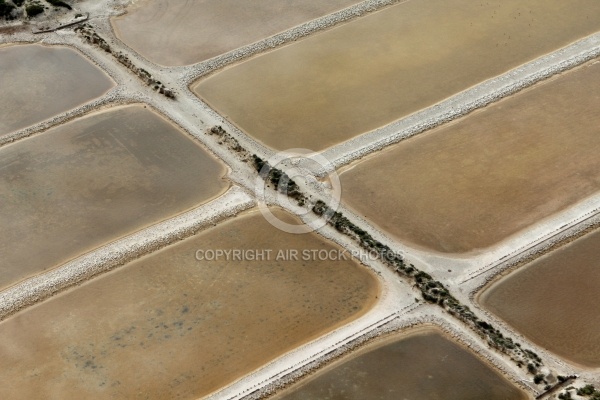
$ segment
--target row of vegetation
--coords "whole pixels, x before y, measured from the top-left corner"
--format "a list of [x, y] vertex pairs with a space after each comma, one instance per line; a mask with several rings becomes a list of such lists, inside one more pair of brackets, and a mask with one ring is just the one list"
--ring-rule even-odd
[[147, 85], [166, 97], [174, 99], [175, 95], [173, 91], [165, 86], [159, 81], [153, 78], [149, 72], [142, 68], [136, 66], [127, 56], [120, 52], [113, 51], [108, 43], [101, 37], [87, 24], [83, 24], [75, 29], [87, 42], [97, 46], [113, 56], [122, 64], [130, 70], [137, 76]]
[[[548, 378], [539, 370], [543, 363], [540, 357], [530, 349], [525, 349], [511, 338], [504, 335], [491, 324], [481, 319], [467, 306], [460, 303], [449, 291], [444, 285], [425, 272], [419, 270], [412, 264], [408, 265], [400, 255], [389, 247], [376, 239], [366, 231], [352, 222], [341, 213], [332, 209], [323, 201], [311, 202], [308, 197], [301, 192], [297, 184], [287, 176], [285, 172], [271, 166], [257, 155], [248, 153], [238, 142], [220, 126], [214, 126], [208, 133], [219, 136], [219, 143], [238, 153], [243, 162], [251, 162], [254, 168], [265, 181], [273, 186], [275, 190], [287, 194], [297, 201], [298, 205], [312, 204], [312, 211], [317, 215], [327, 219], [329, 224], [338, 231], [353, 239], [364, 249], [372, 253], [376, 253], [382, 261], [394, 270], [412, 285], [419, 290], [424, 300], [429, 303], [438, 305], [472, 329], [487, 342], [489, 346], [509, 356], [520, 368], [524, 368], [532, 377], [535, 383], [550, 389]], [[565, 378], [558, 376], [558, 382]]]
[[4, 0], [0, 0], [0, 17], [7, 19], [12, 19], [13, 17], [13, 12], [17, 7], [12, 3], [8, 3]]
[[581, 388], [577, 389], [573, 388], [575, 387], [570, 387], [557, 396], [562, 400], [569, 400], [573, 399], [573, 393], [575, 393], [579, 396], [587, 399], [594, 400], [600, 400], [600, 391], [596, 389], [593, 385], [587, 385]]
[[508, 355], [520, 367], [526, 367], [527, 372], [533, 376], [536, 384], [547, 384], [545, 377], [537, 372], [542, 365], [542, 360], [537, 354], [530, 350], [524, 349], [511, 338], [505, 336], [491, 324], [481, 319], [471, 311], [469, 307], [460, 303], [441, 282], [435, 280], [426, 272], [418, 270], [413, 264], [407, 265], [402, 257], [386, 245], [375, 239], [367, 232], [350, 221], [341, 213], [330, 209], [324, 202], [319, 200], [314, 205], [312, 209], [315, 214], [330, 218], [329, 223], [337, 230], [352, 238], [363, 248], [368, 251], [377, 253], [382, 261], [407, 280], [419, 290], [424, 300], [431, 304], [435, 304], [443, 308], [472, 329], [480, 336], [485, 339], [489, 346]]

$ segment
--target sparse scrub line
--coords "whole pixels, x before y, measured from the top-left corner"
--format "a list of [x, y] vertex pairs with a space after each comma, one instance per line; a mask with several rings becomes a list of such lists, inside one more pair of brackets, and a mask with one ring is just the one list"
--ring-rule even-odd
[[153, 78], [149, 72], [142, 68], [136, 66], [127, 56], [120, 52], [113, 51], [108, 43], [93, 30], [87, 23], [74, 29], [75, 31], [89, 43], [97, 46], [110, 54], [142, 80], [147, 85], [168, 98], [174, 99], [175, 95], [173, 90], [166, 87], [159, 81]]
[[6, 18], [7, 19], [11, 19], [12, 17], [12, 13], [16, 8], [14, 4], [10, 3], [6, 3], [6, 1], [4, 0], [0, 0], [0, 17]]
[[340, 232], [353, 239], [364, 249], [379, 254], [380, 260], [406, 279], [421, 292], [422, 297], [429, 303], [440, 306], [473, 330], [486, 341], [489, 346], [507, 355], [521, 368], [526, 367], [526, 371], [532, 376], [535, 384], [540, 385], [547, 385], [546, 376], [538, 373], [543, 364], [541, 358], [531, 350], [523, 349], [520, 344], [515, 342], [509, 337], [504, 336], [500, 331], [478, 317], [467, 306], [460, 303], [441, 282], [434, 280], [428, 273], [418, 270], [413, 264], [407, 265], [399, 255], [386, 245], [373, 238], [370, 234], [350, 221], [341, 213], [333, 211], [322, 201], [318, 200], [312, 208], [313, 212], [318, 215], [329, 217], [329, 224]]
[[432, 304], [436, 304], [444, 309], [451, 315], [458, 319], [474, 331], [487, 342], [490, 347], [507, 355], [520, 368], [524, 368], [536, 385], [544, 385], [544, 390], [550, 390], [554, 387], [549, 384], [555, 382], [558, 378], [551, 373], [546, 375], [541, 373], [542, 361], [540, 357], [531, 350], [525, 349], [518, 343], [514, 342], [512, 338], [504, 336], [500, 331], [478, 317], [467, 306], [460, 303], [441, 282], [436, 281], [428, 274], [417, 269], [413, 264], [407, 265], [401, 256], [396, 253], [388, 246], [375, 239], [367, 232], [346, 218], [343, 214], [328, 207], [326, 203], [320, 200], [314, 202], [301, 192], [297, 184], [283, 171], [271, 166], [255, 154], [251, 154], [241, 146], [237, 140], [228, 133], [220, 126], [214, 126], [206, 133], [218, 136], [218, 143], [236, 152], [239, 158], [244, 162], [249, 162], [263, 179], [268, 183], [272, 184], [274, 189], [296, 200], [299, 206], [309, 205], [315, 214], [328, 219], [328, 223], [338, 231], [354, 240], [359, 246], [368, 251], [378, 254], [381, 261], [390, 267], [420, 291], [425, 301]]
[[[600, 400], [600, 391], [596, 389], [593, 385], [588, 385], [578, 388], [570, 386], [563, 391], [558, 395], [558, 399], [564, 400], [579, 399]], [[578, 397], [573, 397], [575, 395]]]

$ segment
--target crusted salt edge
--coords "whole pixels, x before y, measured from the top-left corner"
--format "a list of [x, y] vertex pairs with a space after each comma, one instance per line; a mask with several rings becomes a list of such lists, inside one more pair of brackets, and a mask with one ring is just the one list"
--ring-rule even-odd
[[[530, 343], [527, 338], [503, 320], [489, 311], [479, 302], [478, 297], [486, 289], [503, 277], [517, 269], [522, 268], [539, 258], [565, 245], [569, 242], [577, 239], [600, 226], [600, 215], [596, 214], [584, 220], [521, 252], [515, 256], [504, 261], [492, 269], [479, 276], [468, 292], [468, 305], [475, 309], [496, 326], [507, 332], [520, 341]], [[535, 351], [542, 356], [546, 363], [557, 368], [585, 375], [591, 368], [581, 368], [558, 356], [542, 347], [534, 344]]]
[[[518, 369], [504, 355], [493, 353], [478, 336], [438, 308], [421, 302], [415, 303], [414, 298], [419, 296], [390, 269], [376, 260], [369, 260], [361, 264], [379, 275], [382, 286], [380, 298], [374, 307], [361, 317], [321, 336], [313, 341], [300, 346], [240, 378], [208, 396], [205, 400], [220, 399], [256, 399], [273, 394], [326, 364], [368, 343], [373, 339], [386, 333], [401, 331], [411, 327], [426, 325], [434, 325], [443, 332], [468, 348], [493, 366], [515, 384], [530, 393], [538, 394], [537, 389], [529, 382], [519, 380]], [[317, 230], [321, 236], [351, 251], [359, 249], [352, 239], [340, 234], [331, 226], [327, 225]], [[527, 340], [522, 340], [526, 346], [534, 348]], [[292, 210], [280, 205], [292, 213]]]
[[195, 80], [225, 66], [242, 60], [259, 53], [276, 48], [314, 33], [334, 26], [341, 23], [380, 9], [387, 6], [398, 3], [406, 2], [408, 0], [367, 0], [338, 11], [307, 22], [280, 33], [256, 42], [236, 49], [199, 63], [187, 66], [180, 67], [184, 72], [182, 76], [182, 81], [189, 82]]
[[239, 399], [250, 400], [257, 400], [273, 395], [290, 386], [331, 363], [349, 356], [353, 353], [381, 339], [395, 335], [411, 334], [416, 330], [429, 328], [439, 331], [450, 340], [458, 343], [478, 358], [491, 365], [511, 382], [526, 392], [535, 395], [539, 394], [536, 388], [527, 384], [520, 379], [515, 371], [506, 360], [496, 356], [475, 334], [467, 330], [445, 315], [438, 309], [430, 305], [418, 305], [402, 314], [381, 322], [344, 343], [323, 353], [306, 364], [297, 366], [297, 368], [284, 375], [278, 380], [269, 383], [261, 387], [257, 386], [243, 396], [237, 396], [223, 397], [229, 400]]
[[[54, 116], [24, 128], [0, 136], [0, 146], [28, 137], [69, 121], [111, 105], [122, 105], [137, 102], [136, 96], [129, 94], [125, 86], [127, 77], [115, 68], [115, 64], [110, 64], [93, 53], [73, 36], [65, 35], [36, 36], [30, 33], [20, 33], [13, 36], [0, 37], [0, 44], [9, 45], [33, 45], [56, 46], [69, 48], [77, 52], [91, 64], [97, 67], [112, 79], [115, 85], [104, 94], [69, 110], [60, 113]], [[42, 41], [38, 40], [43, 37]]]
[[383, 127], [359, 136], [325, 150], [322, 154], [338, 168], [367, 155], [395, 143], [461, 117], [473, 111], [511, 95], [562, 72], [572, 69], [600, 56], [600, 33], [595, 33], [568, 46], [524, 64], [501, 75], [478, 84], [441, 102], [396, 121]]
[[139, 257], [188, 237], [205, 228], [222, 220], [235, 215], [254, 206], [256, 202], [238, 186], [233, 186], [226, 193], [206, 204], [122, 238], [75, 259], [59, 267], [21, 282], [0, 292], [0, 320], [28, 306], [32, 305], [68, 288], [81, 283], [103, 272], [108, 271], [125, 264]]
[[[124, 96], [127, 98], [127, 101], [131, 101], [134, 97], [137, 101], [146, 102], [151, 104], [155, 107], [162, 111], [163, 111], [163, 107], [159, 106], [157, 106], [156, 102], [154, 99], [150, 99], [146, 96], [141, 96], [137, 93], [133, 94], [135, 95]], [[206, 108], [208, 108], [209, 120], [211, 119], [210, 117], [215, 117], [216, 120], [224, 121], [224, 119], [216, 113], [211, 110], [207, 107], [201, 107], [202, 111], [206, 111]], [[326, 150], [328, 151], [335, 150], [335, 149], [339, 149], [343, 150], [343, 146], [348, 143], [353, 142], [352, 139], [351, 141], [344, 143], [341, 144], [331, 149]], [[69, 43], [72, 45], [77, 48], [81, 51], [85, 53], [86, 51], [79, 45], [73, 44], [75, 43]], [[52, 39], [47, 37], [48, 38], [43, 39], [44, 43], [48, 43], [54, 40], [52, 37]], [[240, 135], [241, 134], [242, 136], [247, 138], [248, 137], [237, 130], [235, 130], [236, 134]], [[517, 91], [530, 85], [536, 82], [531, 82], [533, 83], [523, 85], [523, 87], [522, 88], [518, 88]], [[259, 145], [253, 148], [258, 148], [262, 150], [265, 146]], [[166, 112], [165, 114], [171, 118], [173, 118], [173, 117], [170, 112]], [[241, 140], [239, 141], [243, 144], [248, 142], [248, 140]], [[200, 139], [199, 135], [195, 132], [191, 134], [195, 136], [196, 136]], [[249, 140], [250, 143], [255, 144], [257, 143], [253, 140]], [[189, 101], [188, 93], [191, 94], [190, 92], [185, 93], [185, 94]], [[98, 59], [94, 57], [93, 60], [97, 63]], [[556, 52], [556, 53], [560, 53], [560, 52], [565, 49], [561, 49]], [[271, 151], [270, 149], [266, 149], [267, 154]], [[107, 69], [110, 70], [110, 67], [106, 68], [102, 68], [106, 71]], [[123, 94], [124, 93], [128, 92], [128, 90], [123, 90]], [[584, 60], [579, 63], [582, 63], [586, 61], [587, 60]], [[511, 92], [512, 93], [507, 93], [505, 96], [513, 93]], [[60, 38], [63, 39], [69, 40], [70, 39], [64, 38]], [[572, 67], [573, 67], [579, 64], [574, 64]], [[557, 71], [556, 73], [563, 72], [561, 71]], [[181, 80], [177, 80], [182, 84]], [[124, 84], [122, 80], [120, 84]], [[187, 130], [189, 134], [189, 126]], [[359, 139], [362, 137], [357, 137], [359, 138], [355, 138], [355, 139]], [[213, 153], [216, 150], [212, 149]], [[206, 142], [205, 141], [201, 139], [202, 142]], [[229, 126], [227, 123], [224, 125]], [[218, 155], [219, 154], [221, 153], [217, 151]], [[62, 41], [58, 43], [64, 43]], [[554, 57], [556, 56], [552, 55], [550, 56]], [[8, 40], [11, 41], [16, 41], [14, 40]], [[564, 70], [571, 68], [569, 67]], [[428, 127], [424, 130], [429, 129]], [[365, 136], [369, 135], [370, 134], [366, 134]], [[395, 142], [402, 140], [400, 139]], [[1, 39], [0, 37], [0, 41], [2, 41]], [[513, 79], [515, 78], [511, 78], [509, 79]], [[389, 125], [391, 126], [393, 123]], [[102, 57], [99, 58], [102, 59]], [[35, 40], [30, 40], [33, 41]], [[97, 54], [96, 57], [98, 56]], [[163, 70], [162, 68], [161, 71]], [[509, 74], [504, 74], [507, 75]], [[400, 121], [395, 121], [398, 122]], [[383, 129], [386, 127], [382, 128]], [[416, 132], [419, 133], [421, 132]], [[211, 147], [213, 146], [208, 146]], [[374, 151], [376, 150], [371, 150]], [[248, 185], [243, 185], [246, 186]]]
[[[257, 369], [228, 384], [205, 398], [206, 400], [219, 399], [240, 399], [250, 395], [261, 388], [276, 384], [279, 380], [312, 362], [372, 330], [393, 320], [399, 315], [407, 313], [420, 305], [414, 302], [414, 294], [409, 284], [396, 279], [396, 273], [377, 260], [363, 260], [362, 265], [376, 274], [381, 288], [376, 303], [360, 317], [353, 319], [307, 343], [298, 346], [286, 353], [281, 355]], [[333, 227], [326, 225], [316, 230], [321, 236], [352, 252], [360, 250], [353, 240], [345, 236], [339, 236]], [[288, 211], [294, 213], [291, 209], [278, 205]], [[307, 224], [312, 225], [308, 220], [304, 220]]]
[[[372, 153], [397, 143], [403, 140], [459, 118], [469, 113], [521, 91], [551, 77], [579, 66], [600, 56], [600, 33], [597, 33], [513, 69], [503, 74], [478, 84], [429, 107], [416, 112], [375, 130], [357, 136], [320, 152], [335, 168], [339, 168]], [[180, 88], [181, 92], [214, 120], [218, 121], [249, 151], [269, 157], [273, 155], [274, 151], [244, 132], [213, 109], [198, 97], [187, 86]], [[318, 176], [324, 175], [324, 171], [314, 170], [313, 173]], [[183, 86], [183, 81], [179, 81]]]

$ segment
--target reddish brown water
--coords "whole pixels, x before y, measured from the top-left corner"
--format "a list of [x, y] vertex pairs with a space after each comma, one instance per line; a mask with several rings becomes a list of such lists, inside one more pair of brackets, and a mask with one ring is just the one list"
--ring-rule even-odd
[[447, 253], [462, 253], [488, 247], [600, 190], [600, 91], [592, 88], [600, 88], [600, 62], [586, 65], [473, 113], [461, 119], [410, 139], [365, 159], [342, 174], [343, 200], [353, 208], [402, 241], [421, 247]]
[[[295, 261], [275, 260], [278, 250], [338, 249], [315, 234], [295, 235], [280, 232], [266, 222], [259, 212], [252, 211], [141, 259], [18, 314], [0, 323], [0, 399], [52, 399], [196, 399], [236, 379], [295, 347], [361, 315], [372, 306], [380, 290], [375, 276], [353, 261]], [[213, 261], [197, 261], [196, 252], [218, 249], [273, 250], [271, 259], [239, 261], [223, 258]], [[291, 222], [291, 217], [276, 211], [277, 216]]]
[[252, 136], [273, 148], [284, 149], [299, 147], [320, 150], [389, 123], [526, 62], [600, 30], [600, 2], [596, 0], [496, 0], [481, 2], [469, 0], [410, 0], [347, 23], [226, 69], [198, 82], [192, 89], [202, 98]]
[[67, 47], [57, 46], [45, 46], [37, 45], [22, 45], [0, 46], [0, 135], [26, 127], [71, 109], [101, 95], [114, 86], [114, 82], [103, 72], [78, 52]]
[[129, 106], [94, 114], [4, 147], [0, 149], [0, 288], [8, 286], [27, 277], [59, 265], [80, 254], [122, 236], [203, 203], [224, 191], [228, 185], [222, 178], [226, 171], [224, 166], [198, 146], [172, 124], [142, 106]]
[[512, 273], [492, 286], [481, 295], [482, 304], [539, 345], [569, 360], [588, 367], [600, 368], [600, 303], [597, 296], [600, 285], [600, 230], [595, 231], [540, 258]]
[[140, 0], [128, 8], [126, 14], [111, 21], [119, 38], [150, 60], [162, 65], [178, 66], [196, 63], [260, 40], [308, 21], [341, 9], [359, 2], [359, 0], [329, 0], [325, 1], [303, 0], [222, 0], [193, 0], [179, 1], [157, 0]]
[[422, 329], [412, 333], [393, 336], [385, 340], [375, 342], [352, 355], [341, 359], [275, 397], [279, 400], [396, 400], [400, 399], [423, 400], [443, 399], [448, 400], [519, 400], [528, 398], [525, 394], [514, 386], [497, 372], [462, 347], [447, 339], [435, 329]]

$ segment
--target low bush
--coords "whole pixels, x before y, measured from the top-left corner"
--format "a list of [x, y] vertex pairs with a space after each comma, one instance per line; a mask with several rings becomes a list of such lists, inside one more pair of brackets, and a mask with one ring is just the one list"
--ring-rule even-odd
[[5, 3], [5, 0], [0, 0], [0, 17], [6, 17], [10, 16], [11, 12], [15, 9], [15, 6], [14, 5]]
[[30, 5], [26, 6], [26, 12], [29, 17], [32, 17], [36, 15], [40, 14], [44, 12], [44, 8], [42, 6], [35, 4]]
[[61, 0], [46, 0], [47, 2], [56, 7], [63, 7], [68, 9], [71, 10], [72, 8], [70, 5]]

